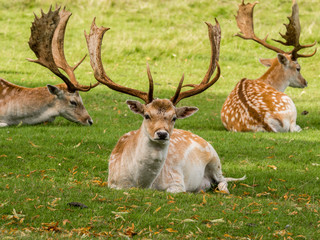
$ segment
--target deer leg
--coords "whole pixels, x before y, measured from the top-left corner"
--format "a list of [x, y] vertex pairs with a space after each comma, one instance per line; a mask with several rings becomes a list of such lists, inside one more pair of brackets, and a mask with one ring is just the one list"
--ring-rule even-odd
[[298, 132], [302, 131], [302, 130], [300, 126], [296, 124], [296, 117], [292, 117], [292, 119], [290, 123], [289, 131], [292, 132]]
[[204, 176], [204, 178], [203, 178], [198, 190], [197, 191], [197, 192], [204, 191], [205, 191], [211, 188], [212, 187], [212, 183], [210, 179], [208, 177]]
[[170, 172], [170, 177], [171, 177], [169, 185], [167, 189], [166, 190], [167, 192], [176, 193], [182, 192], [186, 192], [186, 189], [184, 181], [183, 174], [181, 172], [175, 171], [171, 173]]
[[228, 186], [228, 182], [233, 181], [240, 181], [246, 179], [246, 176], [241, 177], [243, 178], [238, 178], [224, 177], [222, 172], [220, 159], [219, 158], [217, 154], [215, 153], [211, 160], [207, 165], [205, 170], [205, 174], [204, 178], [208, 178], [211, 179], [211, 184], [218, 184], [218, 190], [226, 193], [229, 194]]
[[290, 132], [298, 132], [302, 131], [301, 127], [295, 123], [294, 123], [290, 125], [290, 130], [289, 128]]
[[[211, 160], [207, 165], [205, 169], [205, 174], [204, 179], [201, 183], [206, 184], [205, 178], [206, 179], [210, 179], [210, 183], [213, 184], [218, 184], [218, 188], [219, 190], [224, 192], [229, 193], [227, 186], [228, 186], [227, 181], [223, 175], [222, 171], [221, 166], [220, 160], [217, 154], [215, 153]], [[204, 185], [202, 186], [205, 187]]]
[[175, 185], [173, 185], [169, 187], [166, 191], [168, 192], [175, 193], [186, 192], [186, 190], [184, 186], [177, 184]]
[[281, 121], [281, 120], [277, 118], [272, 118], [272, 117], [267, 120], [268, 127], [269, 126], [272, 130], [274, 132], [287, 132], [288, 130], [288, 126], [286, 126], [285, 121]]

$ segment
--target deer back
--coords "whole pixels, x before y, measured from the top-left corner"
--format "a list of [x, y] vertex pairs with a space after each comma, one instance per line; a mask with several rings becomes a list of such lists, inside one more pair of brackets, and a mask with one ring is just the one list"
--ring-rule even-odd
[[242, 79], [230, 93], [223, 106], [221, 112], [221, 119], [223, 124], [227, 130], [239, 132], [248, 131], [271, 131], [278, 132], [273, 126], [273, 122], [269, 121], [278, 121], [278, 123], [284, 127], [284, 122], [289, 118], [296, 119], [296, 108], [291, 99], [285, 94], [276, 90], [271, 86], [262, 81], [258, 80]]

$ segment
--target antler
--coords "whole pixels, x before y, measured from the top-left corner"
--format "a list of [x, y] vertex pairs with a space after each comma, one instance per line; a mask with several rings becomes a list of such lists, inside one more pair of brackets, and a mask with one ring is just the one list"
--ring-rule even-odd
[[[137, 97], [148, 103], [152, 102], [153, 98], [153, 81], [149, 67], [147, 63], [147, 70], [149, 81], [149, 91], [148, 93], [122, 86], [112, 81], [106, 74], [103, 67], [101, 59], [101, 46], [103, 37], [105, 32], [110, 29], [102, 27], [98, 28], [95, 23], [95, 18], [92, 24], [91, 29], [89, 34], [85, 34], [87, 41], [87, 45], [89, 50], [90, 58], [91, 65], [94, 71], [94, 75], [97, 80], [101, 83], [116, 91], [120, 92]], [[210, 23], [206, 23], [208, 27], [209, 37], [211, 45], [211, 59], [210, 63], [209, 68], [204, 78], [200, 84], [196, 85], [185, 85], [195, 87], [192, 89], [181, 93], [184, 76], [183, 75], [181, 80], [174, 96], [170, 99], [175, 106], [179, 101], [183, 99], [200, 93], [204, 91], [215, 83], [219, 79], [220, 75], [220, 68], [218, 64], [220, 45], [221, 36], [221, 32], [219, 24], [217, 20], [216, 21], [217, 25], [213, 27]], [[210, 82], [210, 79], [214, 72], [216, 67], [219, 67], [216, 75]]]
[[[65, 82], [70, 92], [81, 91], [88, 91], [92, 88], [97, 86], [99, 83], [89, 86], [81, 85], [77, 82], [74, 71], [82, 62], [86, 56], [77, 64], [73, 67], [69, 66], [65, 58], [64, 51], [64, 36], [67, 23], [71, 14], [71, 13], [65, 10], [65, 8], [60, 11], [60, 7], [53, 11], [51, 6], [47, 14], [45, 14], [41, 9], [41, 16], [39, 19], [35, 14], [35, 18], [31, 28], [31, 35], [29, 41], [29, 45], [32, 50], [38, 59], [35, 60], [31, 59], [27, 59], [28, 61], [37, 63], [47, 68], [60, 78]], [[59, 68], [63, 70], [67, 74], [69, 78], [60, 72]]]
[[292, 56], [292, 59], [295, 60], [300, 57], [310, 57], [314, 55], [316, 53], [317, 49], [311, 54], [304, 55], [296, 53], [300, 50], [306, 48], [313, 47], [316, 43], [315, 41], [313, 44], [305, 45], [300, 45], [299, 41], [301, 29], [299, 17], [299, 9], [296, 0], [293, 0], [292, 10], [292, 14], [289, 18], [288, 16], [289, 22], [289, 24], [283, 24], [286, 26], [286, 30], [287, 30], [285, 35], [280, 33], [281, 37], [285, 39], [287, 41], [285, 42], [278, 40], [272, 39], [275, 41], [287, 46], [294, 46], [294, 48], [291, 52]]
[[153, 80], [150, 71], [148, 63], [147, 65], [147, 70], [149, 81], [149, 91], [148, 93], [138, 90], [119, 85], [111, 80], [106, 74], [102, 64], [101, 55], [101, 46], [103, 37], [105, 32], [111, 28], [102, 27], [98, 28], [95, 23], [95, 17], [91, 26], [90, 33], [85, 35], [90, 56], [90, 62], [93, 69], [95, 78], [101, 83], [114, 90], [120, 92], [133, 96], [137, 97], [143, 100], [147, 104], [153, 101]]
[[244, 0], [242, 0], [242, 4], [239, 5], [239, 7], [236, 18], [237, 24], [240, 30], [240, 32], [235, 35], [246, 40], [250, 40], [250, 39], [255, 41], [269, 49], [274, 51], [278, 53], [284, 53], [284, 51], [276, 47], [271, 45], [266, 42], [268, 35], [263, 39], [258, 38], [255, 34], [254, 32], [253, 15], [253, 10], [255, 6], [258, 2], [244, 4]]
[[[219, 59], [220, 47], [221, 35], [221, 31], [220, 26], [216, 18], [216, 25], [214, 26], [210, 23], [206, 22], [208, 28], [208, 32], [211, 48], [211, 58], [209, 67], [207, 72], [204, 78], [200, 84], [190, 84], [182, 86], [184, 78], [184, 74], [182, 77], [177, 88], [176, 92], [172, 98], [170, 99], [175, 106], [180, 100], [185, 98], [193, 96], [199, 94], [204, 91], [210, 87], [219, 79], [220, 75], [220, 67], [218, 63]], [[192, 87], [194, 88], [183, 92], [181, 92], [182, 87]], [[210, 81], [211, 78], [216, 68], [217, 66], [217, 72], [214, 78]]]
[[296, 53], [301, 49], [315, 46], [316, 42], [312, 44], [308, 45], [300, 45], [299, 40], [301, 27], [300, 29], [299, 13], [298, 6], [295, 0], [293, 0], [292, 12], [292, 16], [288, 17], [289, 21], [289, 24], [283, 24], [286, 26], [287, 30], [286, 34], [284, 35], [280, 33], [281, 37], [285, 39], [287, 42], [271, 39], [277, 42], [287, 46], [293, 46], [294, 48], [292, 51], [286, 52], [276, 47], [271, 45], [266, 42], [268, 35], [263, 39], [258, 38], [254, 33], [253, 15], [253, 11], [254, 7], [258, 2], [244, 4], [244, 0], [242, 0], [242, 4], [239, 5], [239, 7], [236, 18], [237, 24], [239, 28], [241, 33], [236, 34], [236, 36], [240, 37], [247, 40], [250, 39], [255, 41], [259, 43], [269, 49], [274, 51], [278, 53], [283, 53], [292, 54], [292, 59], [295, 60], [299, 57], [311, 57], [316, 53], [316, 49], [313, 54], [305, 55], [300, 55]]

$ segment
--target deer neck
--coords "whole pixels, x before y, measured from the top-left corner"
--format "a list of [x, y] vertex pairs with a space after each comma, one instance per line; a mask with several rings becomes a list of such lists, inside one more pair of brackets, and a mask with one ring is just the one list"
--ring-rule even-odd
[[[55, 100], [53, 95], [49, 93], [46, 87], [34, 88], [23, 88], [18, 87], [10, 90], [11, 93], [9, 97], [7, 94], [8, 100], [6, 106], [7, 109], [12, 112], [16, 119], [11, 123], [9, 124], [19, 124], [20, 122], [28, 124], [35, 124], [46, 121], [52, 121], [60, 113], [56, 110], [55, 103], [54, 105]], [[23, 97], [23, 102], [19, 101]]]
[[136, 167], [135, 172], [136, 170], [136, 181], [138, 186], [145, 188], [150, 188], [152, 184], [155, 180], [159, 174], [165, 162], [168, 153], [169, 141], [162, 143], [158, 143], [151, 140], [142, 126], [137, 133], [137, 139], [135, 153]]
[[284, 67], [278, 61], [274, 61], [274, 62], [269, 68], [266, 73], [264, 73], [260, 78], [256, 79], [259, 80], [271, 86], [277, 90], [277, 91], [284, 92], [285, 90], [289, 85], [289, 80], [286, 76]]

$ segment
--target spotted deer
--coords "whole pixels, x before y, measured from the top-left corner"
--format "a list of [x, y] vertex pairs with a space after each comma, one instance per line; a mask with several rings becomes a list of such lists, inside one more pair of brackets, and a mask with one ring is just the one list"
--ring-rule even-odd
[[[55, 85], [55, 86], [49, 84], [45, 87], [29, 88], [18, 86], [0, 78], [0, 127], [21, 124], [35, 124], [54, 121], [55, 117], [61, 116], [71, 121], [84, 125], [92, 125], [93, 121], [84, 106], [80, 95], [78, 91], [88, 91], [99, 83], [88, 86], [81, 85], [77, 82], [74, 71], [82, 62], [84, 58], [74, 67], [69, 66], [64, 55], [64, 39], [65, 29], [71, 13], [63, 9], [58, 8], [53, 12], [50, 7], [50, 11], [46, 14], [42, 12], [42, 16], [40, 18], [36, 16], [31, 28], [31, 35], [29, 41], [29, 46], [38, 58], [37, 60], [28, 59], [29, 61], [37, 63], [47, 68], [57, 76], [63, 80], [64, 84]], [[67, 75], [67, 77], [59, 71], [60, 67]]]
[[[105, 73], [101, 60], [101, 45], [104, 33], [110, 28], [98, 27], [93, 20], [90, 32], [86, 37], [90, 56], [91, 65], [94, 71], [95, 78], [102, 84], [116, 91], [140, 98], [145, 104], [132, 100], [126, 102], [132, 112], [141, 115], [144, 119], [140, 128], [124, 135], [118, 141], [110, 156], [109, 167], [108, 186], [111, 188], [120, 189], [133, 187], [144, 188], [149, 188], [171, 192], [196, 192], [209, 189], [212, 184], [218, 184], [218, 189], [228, 193], [227, 182], [241, 180], [245, 178], [225, 178], [222, 173], [220, 160], [214, 148], [206, 141], [200, 137], [188, 131], [174, 129], [175, 120], [187, 118], [199, 110], [195, 107], [176, 107], [177, 103], [182, 99], [196, 95], [204, 91], [215, 83], [220, 78], [220, 68], [218, 64], [221, 33], [218, 21], [215, 26], [207, 23], [211, 49], [211, 59], [208, 71], [200, 84], [191, 84], [192, 89], [181, 92], [184, 76], [181, 79], [174, 96], [170, 99], [153, 99], [153, 81], [148, 63], [147, 70], [149, 82], [149, 92], [144, 92], [119, 85], [111, 80]], [[217, 72], [215, 78], [211, 78], [217, 65]]]
[[300, 26], [298, 4], [293, 0], [292, 10], [292, 14], [289, 18], [289, 24], [285, 24], [286, 28], [286, 34], [280, 34], [286, 42], [278, 40], [273, 40], [286, 46], [294, 46], [293, 50], [286, 52], [278, 48], [267, 43], [267, 37], [263, 39], [258, 38], [254, 33], [253, 18], [253, 9], [258, 2], [245, 4], [243, 0], [239, 7], [236, 18], [238, 26], [242, 34], [238, 33], [237, 36], [246, 40], [250, 39], [277, 53], [277, 57], [273, 59], [261, 59], [260, 62], [270, 68], [260, 78], [253, 80], [245, 78], [238, 82], [235, 87], [227, 98], [221, 110], [221, 116], [222, 122], [226, 129], [230, 131], [240, 132], [251, 131], [284, 132], [297, 132], [302, 130], [296, 123], [297, 113], [296, 108], [291, 98], [283, 93], [288, 86], [298, 88], [303, 88], [307, 86], [307, 82], [302, 76], [300, 72], [301, 67], [297, 61], [298, 57], [311, 57], [316, 53], [316, 49], [312, 54], [306, 55], [298, 54], [299, 50], [314, 46], [316, 42], [309, 45], [300, 45], [299, 41], [300, 33]]

